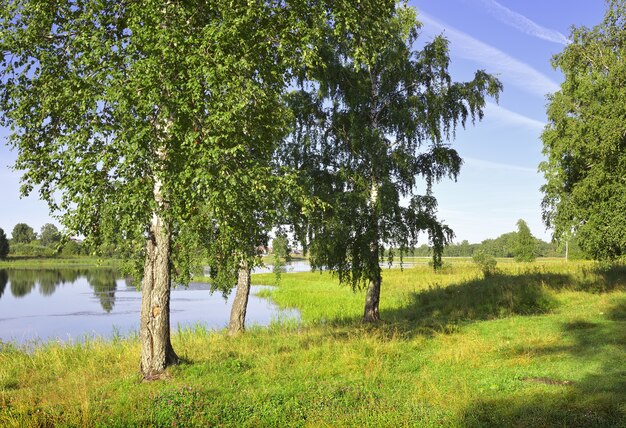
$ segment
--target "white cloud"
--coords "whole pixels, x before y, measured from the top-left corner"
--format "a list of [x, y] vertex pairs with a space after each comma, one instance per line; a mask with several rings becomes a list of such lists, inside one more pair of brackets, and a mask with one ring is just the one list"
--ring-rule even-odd
[[566, 45], [570, 42], [567, 37], [558, 31], [543, 27], [521, 14], [511, 10], [494, 0], [481, 0], [489, 12], [502, 22], [520, 31], [532, 36], [555, 43]]
[[485, 114], [486, 119], [491, 120], [495, 120], [507, 125], [523, 127], [539, 135], [543, 130], [545, 126], [545, 123], [528, 117], [500, 106], [494, 103], [487, 102]]
[[450, 48], [455, 55], [485, 65], [489, 73], [496, 74], [503, 80], [510, 83], [527, 92], [543, 97], [547, 94], [555, 92], [560, 89], [559, 85], [548, 77], [527, 64], [520, 61], [492, 46], [482, 42], [464, 33], [438, 21], [423, 13], [418, 18], [424, 25], [424, 29], [437, 34], [443, 32], [451, 43]]

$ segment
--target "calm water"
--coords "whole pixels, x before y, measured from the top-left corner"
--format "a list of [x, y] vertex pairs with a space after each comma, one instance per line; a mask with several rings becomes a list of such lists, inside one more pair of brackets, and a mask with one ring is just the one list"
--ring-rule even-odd
[[[310, 272], [311, 268], [308, 261], [295, 261], [285, 265], [283, 268], [286, 273], [301, 272]], [[254, 268], [253, 271], [255, 273], [273, 273], [273, 266], [270, 264], [268, 265]]]
[[[62, 269], [28, 270], [9, 269], [0, 271], [0, 341], [13, 341], [17, 343], [24, 343], [35, 340], [59, 339], [65, 341], [80, 341], [86, 336], [112, 337], [115, 333], [123, 336], [138, 331], [141, 295], [135, 286], [118, 277], [114, 271], [103, 269]], [[177, 287], [171, 292], [171, 324], [173, 328], [202, 324], [211, 329], [220, 329], [227, 326], [234, 292], [225, 300], [219, 291], [211, 295], [208, 284], [192, 283], [187, 288]], [[298, 318], [298, 312], [281, 310], [267, 300], [256, 297], [254, 293], [261, 288], [253, 285], [247, 313], [247, 325], [267, 325], [273, 320], [281, 318]]]
[[[290, 263], [288, 263], [284, 268], [285, 273], [307, 272], [311, 272], [311, 267], [307, 261], [295, 261]], [[401, 264], [398, 262], [394, 262], [391, 266], [386, 262], [379, 263], [382, 268], [409, 268], [414, 266], [418, 264], [427, 264], [429, 261], [417, 262], [412, 262], [405, 261]], [[254, 268], [253, 273], [273, 273], [273, 265], [266, 265], [266, 266]]]

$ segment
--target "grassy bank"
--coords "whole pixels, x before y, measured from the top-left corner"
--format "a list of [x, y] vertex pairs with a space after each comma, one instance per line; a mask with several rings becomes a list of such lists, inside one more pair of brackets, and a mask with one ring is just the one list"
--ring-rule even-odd
[[45, 269], [81, 267], [106, 267], [115, 268], [119, 266], [120, 260], [116, 259], [85, 256], [68, 256], [46, 257], [10, 256], [5, 260], [0, 260], [0, 269], [5, 268], [13, 268], [26, 269], [30, 268], [37, 269]]
[[[567, 263], [506, 264], [493, 278], [483, 279], [472, 263], [457, 261], [436, 274], [424, 266], [384, 272], [381, 309], [385, 324], [373, 326], [359, 324], [364, 295], [341, 286], [328, 274], [308, 273], [283, 275], [280, 286], [267, 294], [281, 306], [300, 308], [303, 323], [287, 322], [265, 329], [253, 328], [238, 339], [200, 328], [177, 332], [172, 341], [184, 363], [169, 370], [168, 380], [141, 384], [138, 372], [139, 342], [134, 338], [69, 346], [43, 345], [30, 355], [7, 345], [0, 352], [0, 426], [84, 425], [89, 426], [456, 426], [625, 426], [626, 407], [626, 268], [599, 271], [591, 264]], [[256, 275], [253, 283], [273, 284], [274, 275]]]

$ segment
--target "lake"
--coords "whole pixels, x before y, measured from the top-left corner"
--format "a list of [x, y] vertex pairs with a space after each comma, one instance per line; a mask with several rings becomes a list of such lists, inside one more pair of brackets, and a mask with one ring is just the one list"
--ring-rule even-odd
[[[53, 339], [76, 342], [95, 336], [110, 338], [116, 335], [125, 336], [138, 331], [141, 295], [135, 286], [110, 269], [2, 269], [0, 273], [0, 341], [23, 344], [35, 341], [45, 341]], [[170, 309], [172, 330], [182, 327], [203, 325], [210, 329], [221, 329], [227, 326], [234, 292], [225, 299], [220, 292], [211, 293], [209, 284], [192, 283], [187, 287], [172, 288]], [[254, 295], [262, 286], [252, 286], [245, 325], [268, 325], [271, 321], [281, 319], [299, 319], [298, 311], [293, 310], [282, 310], [267, 300]]]
[[[311, 271], [311, 267], [308, 261], [294, 261], [287, 264], [283, 267], [285, 273], [309, 272]], [[401, 263], [397, 261], [393, 262], [391, 266], [386, 262], [381, 262], [380, 264], [381, 268], [409, 268], [418, 265], [427, 265], [430, 259], [426, 259], [418, 262], [412, 261], [405, 261]], [[263, 266], [253, 268], [253, 273], [273, 273], [273, 266], [270, 264]]]

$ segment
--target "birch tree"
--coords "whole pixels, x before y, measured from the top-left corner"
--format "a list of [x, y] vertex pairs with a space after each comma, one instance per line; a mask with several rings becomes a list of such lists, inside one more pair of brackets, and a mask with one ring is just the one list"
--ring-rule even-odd
[[496, 78], [479, 69], [470, 82], [453, 82], [448, 70], [449, 62], [448, 41], [440, 35], [417, 51], [412, 49], [418, 38], [420, 26], [414, 8], [398, 6], [394, 15], [386, 20], [383, 33], [367, 38], [326, 36], [320, 53], [324, 65], [313, 72], [314, 79], [303, 80], [302, 90], [291, 94], [291, 103], [296, 115], [295, 131], [282, 149], [283, 161], [306, 173], [300, 184], [323, 203], [323, 207], [305, 218], [293, 215], [295, 230], [308, 247], [312, 267], [328, 269], [337, 273], [340, 281], [367, 290], [363, 318], [365, 322], [378, 321], [382, 277], [380, 263], [387, 256], [390, 261], [395, 254], [385, 252], [385, 247], [399, 249], [400, 255], [417, 244], [420, 233], [425, 232], [434, 251], [434, 266], [440, 265], [443, 246], [453, 238], [453, 231], [437, 219], [437, 202], [433, 192], [433, 184], [445, 178], [456, 179], [463, 161], [449, 143], [458, 127], [482, 118], [486, 96], [498, 97], [502, 85]]
[[[3, 126], [10, 127], [9, 144], [17, 150], [16, 168], [23, 171], [21, 192], [26, 195], [36, 190], [58, 216], [68, 234], [83, 235], [92, 245], [111, 238], [130, 243], [137, 263], [136, 276], [143, 278], [140, 322], [141, 372], [146, 379], [158, 378], [167, 366], [179, 361], [170, 341], [170, 289], [172, 282], [187, 283], [207, 220], [224, 227], [243, 205], [235, 202], [241, 195], [225, 190], [246, 185], [263, 187], [264, 177], [259, 172], [283, 131], [285, 107], [280, 100], [294, 64], [314, 64], [318, 53], [312, 41], [319, 32], [318, 21], [355, 23], [364, 4], [379, 12], [389, 8], [389, 1], [353, 3], [345, 1], [167, 1], [0, 0], [0, 109]], [[217, 217], [197, 221], [201, 206]], [[238, 249], [238, 240], [233, 240], [225, 248]]]
[[603, 22], [592, 28], [580, 27], [572, 30], [571, 41], [562, 52], [553, 58], [553, 66], [561, 70], [565, 78], [559, 91], [550, 96], [547, 113], [549, 122], [542, 136], [544, 150], [547, 160], [539, 166], [544, 175], [547, 183], [541, 188], [544, 194], [542, 206], [545, 224], [554, 229], [554, 238], [562, 243], [574, 236], [583, 251], [598, 260], [614, 260], [626, 255], [626, 134], [626, 84], [626, 3], [622, 0], [609, 0]]

